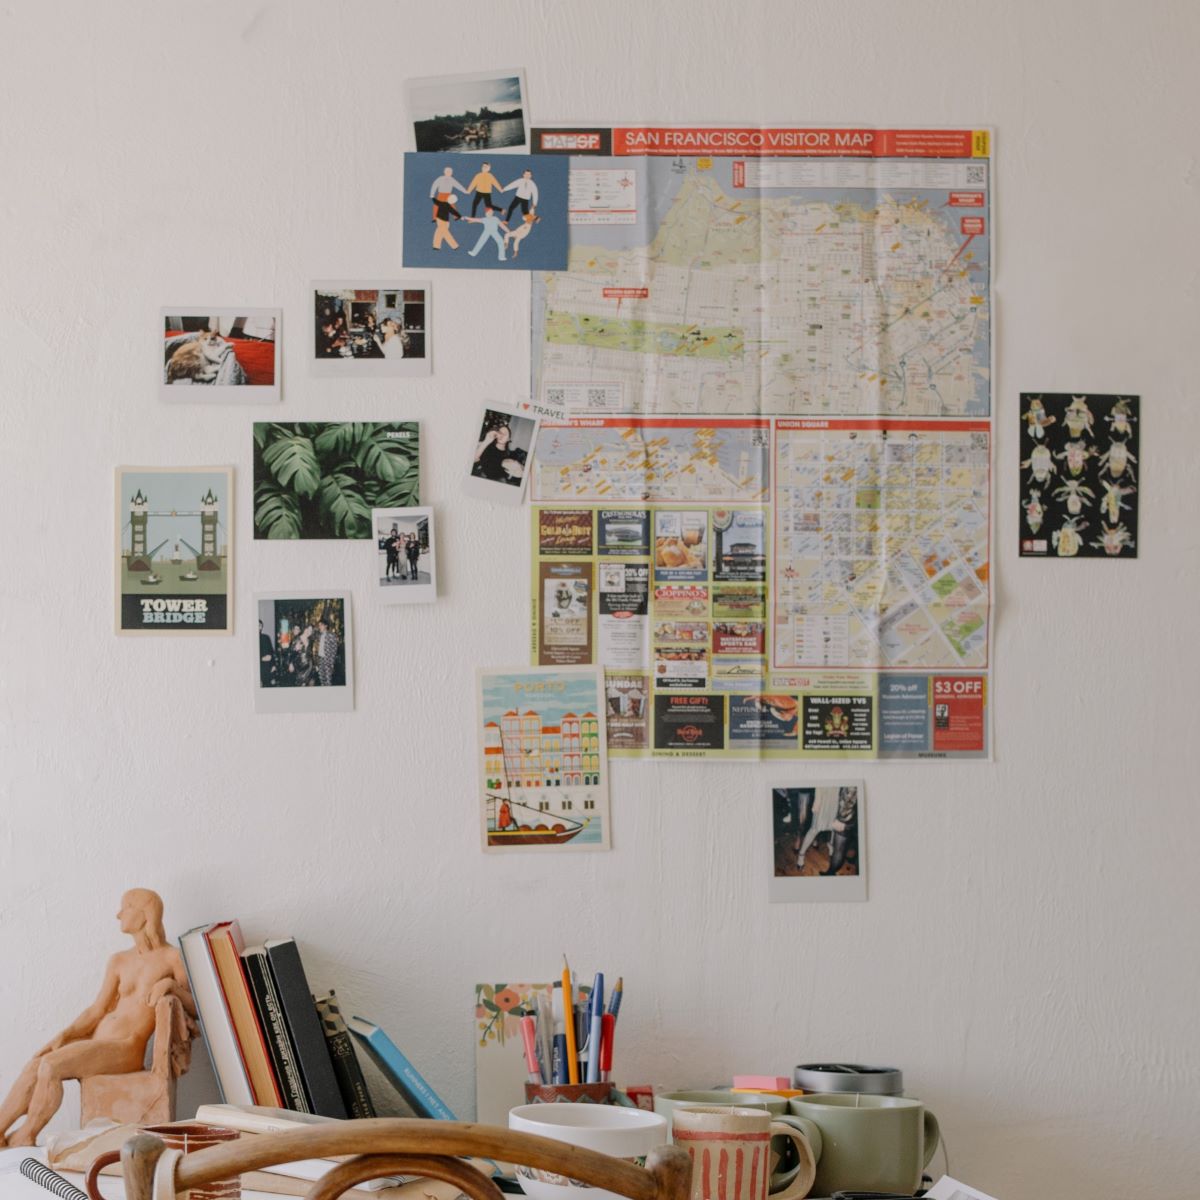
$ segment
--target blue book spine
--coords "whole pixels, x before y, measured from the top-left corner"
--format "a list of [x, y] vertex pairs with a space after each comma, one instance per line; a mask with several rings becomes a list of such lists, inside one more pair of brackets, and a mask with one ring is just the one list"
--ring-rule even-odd
[[388, 1080], [395, 1086], [411, 1109], [418, 1115], [427, 1118], [453, 1121], [458, 1119], [420, 1073], [381, 1028], [369, 1021], [358, 1017], [353, 1017], [345, 1021], [349, 1030], [364, 1047]]

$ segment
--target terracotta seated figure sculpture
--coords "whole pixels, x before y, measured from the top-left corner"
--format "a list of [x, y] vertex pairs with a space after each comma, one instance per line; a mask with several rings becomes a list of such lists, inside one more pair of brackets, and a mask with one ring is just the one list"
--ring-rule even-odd
[[[111, 956], [96, 1001], [37, 1052], [20, 1073], [0, 1108], [0, 1146], [31, 1146], [62, 1103], [64, 1080], [79, 1079], [90, 1115], [114, 1115], [103, 1111], [106, 1104], [122, 1104], [125, 1090], [144, 1087], [143, 1071], [148, 1043], [158, 1027], [152, 1075], [168, 1074], [171, 1083], [186, 1067], [190, 1038], [196, 1033], [196, 1010], [179, 950], [167, 942], [162, 921], [162, 899], [149, 889], [133, 889], [124, 894], [118, 915], [121, 931], [133, 938], [134, 946]], [[126, 1089], [114, 1076], [129, 1076]], [[89, 1102], [89, 1080], [97, 1084]], [[167, 1046], [156, 1044], [166, 1035]], [[23, 1116], [24, 1122], [9, 1132]]]

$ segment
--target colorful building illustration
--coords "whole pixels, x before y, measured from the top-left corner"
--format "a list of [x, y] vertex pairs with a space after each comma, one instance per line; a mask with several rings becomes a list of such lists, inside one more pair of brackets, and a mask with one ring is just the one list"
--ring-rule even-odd
[[500, 727], [495, 721], [488, 721], [484, 727], [484, 744], [485, 776], [488, 788], [499, 791], [506, 788], [503, 746]]
[[486, 778], [497, 780], [496, 787], [503, 786], [504, 779], [512, 790], [600, 784], [600, 770], [598, 717], [590, 711], [581, 717], [571, 712], [564, 714], [559, 724], [544, 724], [541, 715], [533, 709], [522, 711], [514, 709], [504, 713], [500, 725], [489, 721], [485, 727], [484, 749]]

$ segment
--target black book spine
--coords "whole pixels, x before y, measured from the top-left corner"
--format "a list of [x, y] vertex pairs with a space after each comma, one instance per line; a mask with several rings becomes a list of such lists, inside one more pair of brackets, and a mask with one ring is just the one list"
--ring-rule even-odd
[[259, 1017], [260, 1024], [264, 1032], [274, 1072], [283, 1091], [287, 1107], [300, 1113], [310, 1113], [311, 1109], [288, 1035], [286, 1024], [275, 990], [265, 953], [248, 952], [243, 957]]
[[313, 1112], [319, 1115], [345, 1119], [347, 1114], [297, 947], [294, 938], [268, 944], [266, 950], [277, 993]]
[[346, 1107], [351, 1117], [357, 1119], [375, 1118], [376, 1113], [366, 1082], [354, 1051], [352, 1040], [340, 1012], [335, 993], [331, 991], [327, 997], [317, 998], [316, 1004], [332, 1063]]

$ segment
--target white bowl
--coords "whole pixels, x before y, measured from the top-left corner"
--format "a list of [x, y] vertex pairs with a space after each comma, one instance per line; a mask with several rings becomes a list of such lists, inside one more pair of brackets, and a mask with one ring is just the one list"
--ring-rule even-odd
[[[509, 1111], [509, 1125], [511, 1129], [576, 1145], [641, 1165], [651, 1150], [668, 1142], [668, 1129], [666, 1119], [656, 1113], [618, 1106], [574, 1103], [522, 1105]], [[518, 1165], [515, 1172], [523, 1191], [533, 1200], [580, 1200], [579, 1192], [586, 1188], [589, 1200], [625, 1200], [618, 1195], [603, 1189], [588, 1186], [556, 1173]]]

